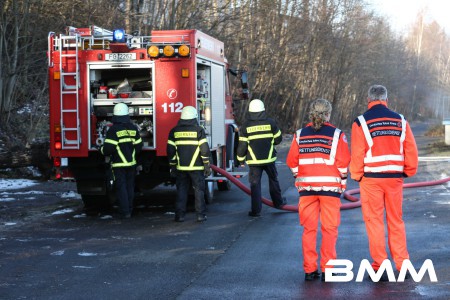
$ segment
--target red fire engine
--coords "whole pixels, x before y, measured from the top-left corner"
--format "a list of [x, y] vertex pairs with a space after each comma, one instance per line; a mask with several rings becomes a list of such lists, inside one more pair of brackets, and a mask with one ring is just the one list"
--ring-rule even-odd
[[[137, 188], [144, 190], [151, 189], [160, 184], [171, 181], [166, 153], [167, 140], [170, 129], [176, 125], [183, 107], [189, 105], [198, 108], [199, 122], [205, 129], [212, 154], [212, 163], [225, 171], [233, 171], [238, 137], [237, 128], [233, 116], [229, 74], [238, 75], [241, 80], [242, 99], [248, 98], [246, 71], [231, 70], [224, 55], [224, 43], [197, 30], [180, 30], [152, 31], [150, 36], [130, 35], [121, 30], [110, 31], [94, 26], [87, 28], [68, 27], [65, 34], [48, 33], [48, 53], [50, 120], [50, 153], [54, 163], [57, 178], [74, 178], [77, 184], [77, 189], [84, 202], [111, 201], [112, 195], [108, 188], [108, 161], [96, 150], [102, 144], [111, 122], [113, 107], [116, 103], [127, 103], [132, 121], [138, 126], [144, 146], [141, 154], [138, 158], [139, 173], [136, 179]], [[216, 181], [219, 190], [227, 190], [231, 186], [227, 179], [214, 175], [207, 179], [207, 200], [211, 201]], [[236, 176], [242, 175], [236, 171]]]

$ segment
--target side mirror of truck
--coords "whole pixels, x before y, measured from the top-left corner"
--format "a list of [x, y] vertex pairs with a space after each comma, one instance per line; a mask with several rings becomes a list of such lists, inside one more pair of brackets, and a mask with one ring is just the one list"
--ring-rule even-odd
[[241, 71], [240, 78], [242, 90], [242, 98], [245, 99], [249, 99], [248, 79], [247, 73], [246, 71]]
[[230, 74], [236, 77], [240, 80], [241, 86], [240, 90], [239, 88], [240, 95], [239, 99], [233, 99], [236, 100], [247, 100], [250, 98], [250, 94], [248, 84], [248, 74], [246, 70], [241, 70], [229, 68], [228, 71]]

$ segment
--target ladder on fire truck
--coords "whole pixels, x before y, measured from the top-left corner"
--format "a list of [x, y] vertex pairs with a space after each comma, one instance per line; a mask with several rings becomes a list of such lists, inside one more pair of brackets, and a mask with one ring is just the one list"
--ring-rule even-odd
[[[85, 49], [85, 39], [89, 49], [94, 46], [105, 47], [105, 40], [112, 40], [112, 32], [96, 26], [92, 26], [89, 28], [80, 29], [70, 26], [66, 28], [68, 34], [60, 34], [53, 46], [53, 51], [55, 48], [59, 52], [60, 70], [60, 106], [61, 110], [60, 114], [60, 118], [62, 141], [62, 149], [80, 149], [81, 139], [79, 111], [79, 88], [81, 88], [79, 58], [79, 49]], [[71, 58], [75, 59], [75, 71], [71, 72], [67, 71], [67, 60]], [[108, 38], [102, 40], [101, 45], [95, 45], [94, 36], [108, 36]], [[75, 127], [68, 127], [66, 120], [75, 118], [76, 122]], [[73, 76], [75, 84], [69, 85], [66, 82], [66, 78]], [[67, 138], [68, 132], [73, 132], [71, 139]], [[65, 59], [66, 64], [62, 63]]]
[[[80, 36], [79, 34], [69, 35], [60, 34], [56, 46], [59, 52], [60, 68], [60, 118], [62, 141], [62, 149], [80, 149], [81, 140], [80, 129], [79, 106], [80, 71], [79, 68], [79, 46], [81, 42]], [[75, 72], [70, 72], [66, 71], [68, 65], [67, 60], [74, 57], [75, 61]], [[66, 119], [70, 119], [69, 116], [75, 117], [76, 123], [76, 127], [67, 127]], [[66, 84], [66, 77], [73, 76], [75, 80], [75, 85], [70, 85]], [[76, 133], [71, 135], [74, 138], [68, 139], [67, 136], [68, 131]], [[65, 59], [66, 64], [62, 63]]]

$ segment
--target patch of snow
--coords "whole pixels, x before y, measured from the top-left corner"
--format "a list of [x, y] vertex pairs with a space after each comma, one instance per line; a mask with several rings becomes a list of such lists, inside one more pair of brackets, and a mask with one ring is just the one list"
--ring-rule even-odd
[[65, 251], [64, 250], [61, 250], [53, 252], [49, 255], [56, 256], [60, 256], [64, 255]]
[[45, 193], [42, 191], [27, 191], [25, 192], [4, 192], [0, 193], [2, 195], [42, 195]]
[[51, 214], [53, 215], [59, 215], [73, 212], [75, 210], [71, 209], [65, 209], [57, 211], [56, 211]]
[[69, 191], [62, 193], [60, 197], [63, 198], [70, 198], [81, 199], [81, 195], [73, 191]]
[[0, 190], [20, 189], [36, 185], [38, 184], [38, 182], [33, 180], [23, 179], [0, 179]]
[[97, 253], [83, 252], [79, 252], [78, 255], [81, 256], [88, 257], [95, 256], [99, 255]]
[[42, 175], [38, 168], [31, 166], [27, 167], [27, 168], [31, 174], [32, 176], [37, 178], [42, 176]]
[[10, 202], [16, 200], [15, 198], [0, 198], [0, 202]]
[[438, 204], [449, 205], [450, 203], [450, 201], [442, 201], [438, 200], [440, 201], [433, 201]]
[[17, 114], [23, 114], [27, 113], [28, 114], [32, 113], [32, 109], [31, 105], [25, 105], [25, 106], [17, 110]]
[[73, 218], [86, 218], [87, 215], [84, 213], [76, 215], [74, 215]]

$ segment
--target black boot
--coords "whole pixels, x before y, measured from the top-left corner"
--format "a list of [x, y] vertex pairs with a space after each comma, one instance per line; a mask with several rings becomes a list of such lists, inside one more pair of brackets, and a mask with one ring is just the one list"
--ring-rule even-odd
[[184, 214], [176, 214], [175, 217], [175, 222], [184, 222], [185, 220]]
[[309, 273], [305, 273], [305, 281], [314, 281], [312, 280], [319, 278], [320, 276], [320, 274], [317, 269], [316, 271]]
[[197, 217], [197, 222], [203, 222], [207, 220], [207, 216], [204, 214], [198, 214]]

